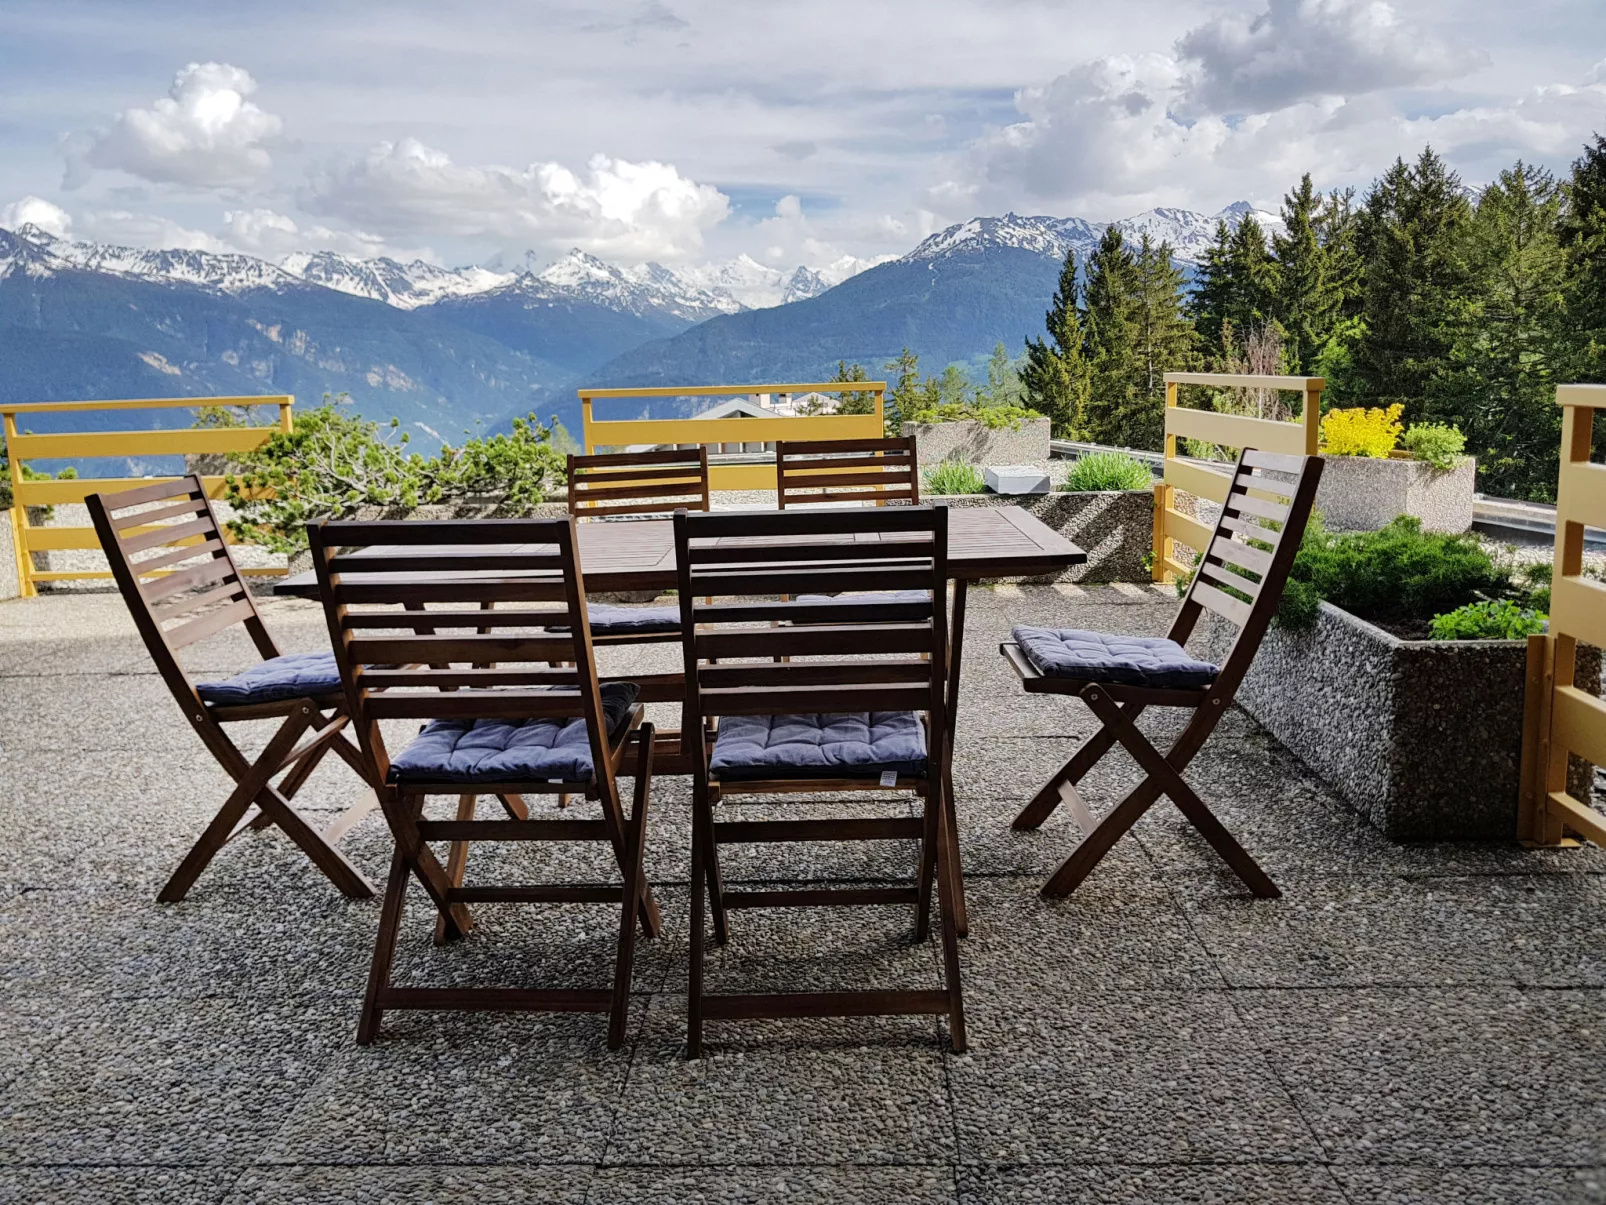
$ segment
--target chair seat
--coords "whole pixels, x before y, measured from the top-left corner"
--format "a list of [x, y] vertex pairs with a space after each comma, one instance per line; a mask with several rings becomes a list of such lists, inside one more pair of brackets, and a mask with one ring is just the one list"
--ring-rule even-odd
[[[587, 782], [593, 777], [594, 765], [585, 719], [579, 717], [558, 719], [500, 720], [437, 719], [429, 722], [392, 762], [387, 780], [395, 785], [537, 782]], [[605, 722], [616, 740], [640, 689], [634, 683], [607, 683], [600, 688]]]
[[1144, 637], [1079, 630], [1018, 626], [1013, 629], [1013, 638], [1029, 662], [1044, 676], [1093, 683], [1104, 683], [1168, 689], [1202, 688], [1214, 682], [1220, 667], [1193, 658], [1176, 642], [1160, 637]]
[[710, 764], [711, 775], [724, 780], [874, 778], [885, 772], [919, 776], [926, 772], [927, 750], [924, 726], [915, 712], [722, 716]]
[[288, 654], [265, 660], [228, 679], [196, 684], [195, 689], [200, 698], [208, 704], [227, 706], [269, 703], [298, 698], [326, 696], [340, 693], [342, 687], [339, 672], [332, 652]]
[[[682, 628], [679, 606], [634, 607], [592, 603], [587, 605], [587, 614], [593, 635], [664, 634], [678, 634]], [[553, 626], [552, 631], [568, 631], [567, 627]]]

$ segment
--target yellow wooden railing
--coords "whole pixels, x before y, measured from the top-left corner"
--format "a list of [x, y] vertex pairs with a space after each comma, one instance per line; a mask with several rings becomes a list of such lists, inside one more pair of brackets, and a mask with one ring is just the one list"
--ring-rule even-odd
[[[582, 408], [584, 452], [591, 454], [600, 448], [712, 445], [731, 443], [769, 443], [781, 440], [821, 440], [877, 438], [882, 437], [886, 382], [861, 381], [796, 384], [725, 385], [689, 387], [580, 389], [578, 393]], [[870, 393], [874, 402], [872, 414], [756, 417], [598, 420], [593, 415], [594, 399], [658, 399], [696, 397], [731, 397], [763, 394], [795, 396], [808, 393]], [[713, 464], [710, 469], [710, 488], [717, 491], [775, 490], [776, 470], [773, 461], [757, 463]]]
[[[1322, 377], [1304, 377], [1175, 372], [1164, 374], [1166, 392], [1164, 480], [1154, 487], [1153, 580], [1162, 583], [1190, 573], [1192, 567], [1177, 560], [1177, 543], [1201, 552], [1209, 544], [1211, 528], [1175, 508], [1175, 494], [1178, 490], [1217, 502], [1224, 502], [1232, 479], [1230, 469], [1218, 471], [1178, 458], [1178, 437], [1185, 437], [1231, 448], [1247, 448], [1292, 455], [1315, 455], [1318, 449], [1321, 395], [1326, 383]], [[1179, 407], [1179, 388], [1183, 385], [1301, 392], [1304, 400], [1300, 420], [1288, 422]]]
[[1575, 685], [1578, 642], [1606, 649], [1606, 584], [1582, 576], [1585, 527], [1606, 528], [1606, 465], [1590, 462], [1596, 410], [1606, 411], [1606, 385], [1565, 385], [1557, 389], [1557, 404], [1563, 407], [1563, 416], [1549, 632], [1529, 638], [1521, 787], [1519, 799], [1519, 837], [1532, 844], [1562, 845], [1569, 831], [1606, 846], [1606, 818], [1567, 792], [1569, 754], [1598, 764], [1606, 764], [1606, 702]]
[[[35, 595], [38, 581], [112, 577], [109, 570], [35, 570], [32, 552], [100, 548], [96, 533], [90, 526], [34, 526], [29, 521], [26, 507], [80, 503], [91, 493], [123, 490], [164, 478], [80, 478], [49, 480], [24, 480], [23, 461], [43, 458], [78, 460], [100, 457], [235, 453], [255, 449], [278, 431], [291, 431], [293, 396], [253, 396], [85, 401], [0, 405], [8, 454], [13, 503], [10, 514], [20, 593], [25, 597]], [[278, 423], [273, 426], [158, 429], [123, 431], [80, 431], [33, 434], [19, 430], [18, 416], [41, 414], [68, 415], [107, 410], [140, 410], [271, 405], [278, 408]], [[202, 479], [210, 497], [220, 497], [224, 487], [223, 477], [208, 476]], [[286, 572], [282, 569], [244, 569], [247, 574], [274, 575]]]

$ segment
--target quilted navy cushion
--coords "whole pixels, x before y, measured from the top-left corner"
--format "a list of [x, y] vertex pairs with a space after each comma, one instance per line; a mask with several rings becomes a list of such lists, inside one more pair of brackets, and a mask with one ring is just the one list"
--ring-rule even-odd
[[927, 752], [924, 727], [914, 711], [840, 714], [804, 714], [765, 716], [723, 716], [709, 767], [715, 776], [728, 780], [744, 779], [874, 777], [887, 770], [916, 776], [925, 772]]
[[333, 652], [288, 654], [263, 661], [229, 679], [196, 684], [196, 692], [206, 703], [221, 705], [238, 705], [274, 702], [297, 698], [328, 695], [341, 691], [341, 683]]
[[[678, 633], [682, 627], [679, 606], [633, 607], [592, 603], [587, 605], [587, 613], [593, 635], [669, 633]], [[570, 630], [567, 625], [551, 625], [549, 631], [566, 632]]]
[[1013, 628], [1013, 638], [1033, 666], [1045, 676], [1092, 682], [1179, 689], [1203, 687], [1213, 682], [1220, 671], [1216, 665], [1192, 658], [1179, 644], [1165, 638], [1118, 635], [1080, 630], [1021, 626]]
[[[592, 778], [593, 762], [584, 718], [567, 719], [495, 720], [432, 720], [392, 762], [389, 779], [396, 784], [548, 781], [581, 782]], [[634, 683], [608, 683], [601, 687], [605, 718], [611, 732], [617, 733], [640, 690]]]

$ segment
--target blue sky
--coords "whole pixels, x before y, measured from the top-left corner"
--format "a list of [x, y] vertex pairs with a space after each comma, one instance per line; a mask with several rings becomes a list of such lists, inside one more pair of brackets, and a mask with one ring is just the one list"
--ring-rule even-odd
[[1597, 0], [1512, 5], [1486, 0], [1135, 0], [1125, 3], [796, 0], [786, 5], [643, 0], [627, 3], [279, 3], [271, 6], [141, 0], [138, 4], [8, 0], [0, 49], [0, 226], [31, 219], [81, 238], [281, 255], [296, 249], [422, 256], [447, 263], [580, 247], [622, 262], [696, 263], [746, 253], [774, 267], [898, 253], [951, 221], [1008, 210], [1112, 220], [1162, 203], [1210, 211], [1239, 198], [1270, 208], [1305, 169], [1324, 187], [1367, 184], [1390, 159], [1431, 142], [1475, 185], [1519, 156], [1562, 170], [1594, 129], [1606, 130], [1606, 19]]

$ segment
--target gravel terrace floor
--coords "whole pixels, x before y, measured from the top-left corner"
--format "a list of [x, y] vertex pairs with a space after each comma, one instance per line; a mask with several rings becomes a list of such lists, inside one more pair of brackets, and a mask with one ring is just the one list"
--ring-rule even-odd
[[[1093, 725], [1072, 702], [1022, 696], [995, 647], [1014, 621], [1160, 633], [1176, 604], [1142, 587], [1004, 588], [973, 594], [956, 776], [973, 929], [962, 950], [972, 1051], [955, 1057], [930, 1018], [711, 1024], [707, 1058], [683, 1059], [689, 793], [684, 779], [658, 782], [647, 866], [665, 908], [666, 934], [638, 956], [630, 1042], [610, 1054], [597, 1016], [391, 1014], [378, 1044], [358, 1049], [353, 1030], [379, 904], [345, 902], [277, 832], [249, 833], [224, 850], [183, 905], [157, 906], [155, 893], [228, 789], [162, 688], [115, 594], [60, 596], [0, 604], [0, 976], [0, 1202], [810, 1202], [1446, 1202], [1606, 1201], [1606, 851], [1392, 845], [1347, 810], [1242, 713], [1227, 717], [1190, 777], [1286, 892], [1282, 901], [1252, 901], [1164, 802], [1068, 901], [1043, 902], [1036, 888], [1076, 839], [1066, 816], [1033, 835], [1010, 832], [1009, 817]], [[735, 914], [732, 945], [711, 958], [710, 986], [941, 984], [933, 945], [914, 945], [901, 908]], [[431, 917], [414, 889], [397, 976], [407, 982], [605, 983], [612, 954], [613, 908], [482, 906], [476, 935], [448, 951], [430, 945]], [[908, 850], [813, 848], [789, 862], [762, 846], [731, 850], [729, 878], [869, 880], [906, 870]], [[491, 880], [533, 858], [552, 876], [589, 864], [589, 848], [475, 849], [469, 875]], [[287, 651], [325, 646], [322, 614], [311, 603], [267, 600], [266, 617]], [[325, 819], [356, 797], [357, 781], [331, 758], [301, 797]], [[388, 833], [375, 815], [347, 837], [349, 854], [377, 882], [387, 866]], [[244, 667], [250, 652], [227, 639], [191, 650], [202, 677]], [[1136, 770], [1113, 755], [1087, 785], [1095, 808], [1113, 802]]]

